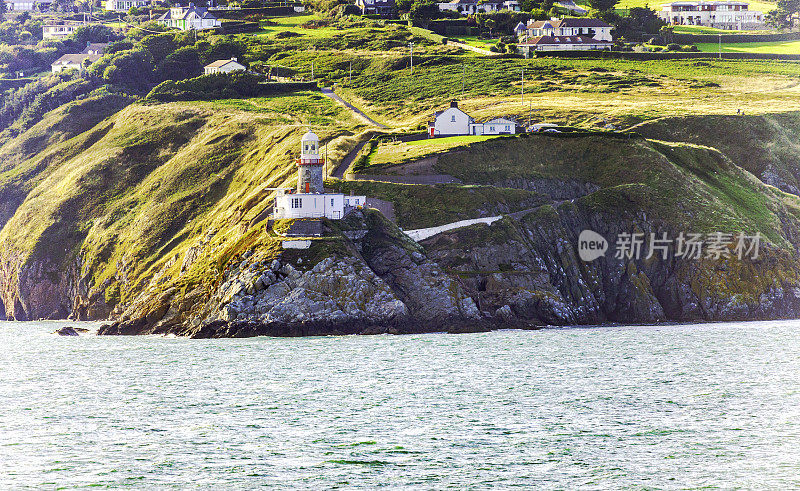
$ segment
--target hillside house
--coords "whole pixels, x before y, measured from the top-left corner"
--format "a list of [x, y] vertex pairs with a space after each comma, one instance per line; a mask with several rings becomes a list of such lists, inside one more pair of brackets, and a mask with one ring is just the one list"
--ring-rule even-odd
[[396, 17], [397, 13], [395, 0], [356, 0], [355, 4], [360, 10], [361, 8], [362, 15], [378, 15], [384, 18], [392, 18]]
[[428, 131], [429, 137], [439, 137], [469, 135], [492, 135], [515, 134], [517, 127], [516, 121], [508, 118], [494, 118], [485, 122], [479, 123], [466, 113], [459, 108], [457, 102], [453, 100], [450, 107], [434, 114], [434, 120], [429, 122]]
[[5, 2], [7, 11], [12, 12], [21, 11], [33, 11], [39, 9], [45, 10], [49, 9], [51, 2], [40, 2], [33, 0], [4, 0]]
[[103, 54], [103, 52], [109, 43], [95, 43], [87, 42], [86, 47], [81, 52], [81, 54], [99, 55]]
[[105, 10], [111, 11], [124, 12], [128, 12], [132, 7], [139, 8], [145, 7], [151, 5], [150, 0], [106, 0], [105, 4]]
[[611, 50], [613, 46], [612, 26], [598, 19], [588, 18], [568, 18], [564, 19], [553, 19], [546, 21], [529, 21], [524, 31], [518, 28], [514, 28], [520, 39], [518, 50], [527, 56], [534, 51], [548, 51], [605, 50]]
[[612, 34], [612, 26], [599, 19], [589, 18], [575, 18], [555, 19], [541, 21], [529, 21], [526, 26], [526, 30], [522, 35], [527, 38], [540, 37], [588, 37], [596, 41], [605, 41], [609, 42], [613, 41]]
[[429, 137], [444, 136], [466, 135], [470, 134], [470, 128], [475, 122], [473, 118], [459, 108], [457, 101], [452, 101], [450, 107], [434, 114], [434, 120], [429, 123]]
[[177, 6], [171, 8], [165, 13], [157, 19], [157, 22], [167, 27], [176, 28], [183, 30], [198, 30], [213, 29], [221, 26], [221, 21], [218, 19], [205, 8], [197, 7], [191, 2], [188, 7]]
[[204, 74], [206, 75], [220, 73], [229, 73], [237, 71], [245, 71], [246, 67], [238, 62], [236, 57], [225, 60], [218, 60], [204, 67]]
[[73, 34], [74, 31], [80, 27], [88, 24], [84, 22], [77, 22], [65, 22], [57, 24], [45, 24], [42, 26], [43, 34], [43, 39], [60, 39], [65, 38]]
[[65, 70], [74, 69], [78, 70], [81, 73], [85, 72], [87, 66], [93, 63], [103, 56], [100, 54], [87, 54], [82, 53], [78, 54], [65, 54], [51, 64], [51, 69], [52, 73], [58, 73]]
[[749, 10], [749, 3], [740, 1], [679, 1], [662, 5], [662, 10], [657, 14], [661, 19], [672, 25], [692, 25], [705, 26], [722, 29], [735, 30], [758, 29], [765, 27], [765, 20], [762, 12]]
[[443, 2], [437, 4], [440, 11], [456, 11], [463, 15], [469, 15], [484, 12], [491, 12], [503, 10], [520, 11], [519, 1], [515, 0], [454, 0], [450, 2]]

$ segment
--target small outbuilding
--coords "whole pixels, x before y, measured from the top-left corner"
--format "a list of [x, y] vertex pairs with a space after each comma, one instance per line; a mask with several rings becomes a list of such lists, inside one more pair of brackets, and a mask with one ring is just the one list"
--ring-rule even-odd
[[229, 73], [237, 71], [245, 71], [246, 67], [238, 62], [236, 57], [224, 60], [218, 60], [204, 67], [204, 74]]

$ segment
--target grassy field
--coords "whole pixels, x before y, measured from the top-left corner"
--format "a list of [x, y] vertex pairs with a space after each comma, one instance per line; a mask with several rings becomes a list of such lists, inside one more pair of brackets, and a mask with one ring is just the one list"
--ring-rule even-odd
[[723, 52], [765, 53], [780, 54], [800, 54], [800, 39], [793, 41], [767, 42], [739, 43], [722, 43], [721, 45], [717, 43], [697, 43], [696, 45], [701, 51], [715, 53], [721, 48]]
[[313, 29], [301, 27], [301, 25], [313, 20], [320, 20], [319, 16], [315, 14], [303, 15], [270, 18], [269, 21], [278, 25], [267, 25], [267, 23], [262, 23], [262, 32], [256, 34], [259, 36], [266, 36], [271, 37], [280, 32], [289, 32], [304, 36], [315, 37], [330, 37], [341, 32], [335, 28], [325, 27], [317, 28]]
[[478, 36], [450, 36], [451, 38], [456, 39], [465, 43], [472, 46], [488, 50], [493, 45], [497, 43], [498, 39], [487, 40], [485, 39], [479, 39]]
[[448, 151], [474, 143], [496, 138], [498, 136], [474, 136], [470, 135], [431, 139], [426, 139], [406, 142], [385, 140], [378, 144], [369, 155], [367, 165], [373, 168], [395, 165], [413, 161], [435, 154]]
[[[476, 118], [506, 115], [520, 119], [586, 126], [603, 126], [609, 122], [621, 127], [658, 117], [682, 114], [730, 114], [741, 108], [750, 113], [780, 112], [800, 109], [800, 62], [770, 61], [715, 60], [711, 54], [708, 60], [660, 60], [656, 61], [555, 59], [507, 60], [430, 60], [420, 59], [412, 76], [399, 59], [394, 65], [384, 59], [385, 68], [377, 61], [368, 65], [361, 63], [350, 85], [344, 79], [339, 91], [376, 119], [391, 126], [421, 128], [431, 113], [442, 108], [452, 99], [459, 99], [463, 108]], [[521, 70], [526, 70], [524, 101], [521, 92]]]

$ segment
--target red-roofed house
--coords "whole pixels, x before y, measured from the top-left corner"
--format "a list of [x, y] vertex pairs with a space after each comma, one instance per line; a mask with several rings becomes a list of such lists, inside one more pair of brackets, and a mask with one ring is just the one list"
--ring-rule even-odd
[[592, 18], [567, 18], [565, 19], [554, 19], [543, 21], [529, 21], [524, 31], [517, 30], [520, 36], [520, 42], [518, 47], [524, 54], [528, 54], [532, 51], [547, 50], [610, 50], [613, 46], [611, 33], [612, 27], [601, 20]]
[[599, 19], [591, 18], [567, 18], [563, 19], [554, 19], [542, 21], [529, 21], [527, 25], [525, 36], [530, 37], [553, 36], [587, 36], [602, 41], [612, 41], [612, 26]]

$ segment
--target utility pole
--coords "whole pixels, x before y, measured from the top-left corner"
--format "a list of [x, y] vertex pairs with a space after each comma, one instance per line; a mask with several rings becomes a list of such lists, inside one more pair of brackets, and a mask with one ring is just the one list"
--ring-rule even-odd
[[314, 63], [312, 60], [311, 65], [311, 82], [315, 81], [314, 80]]
[[521, 97], [523, 106], [524, 108], [524, 68], [522, 68], [521, 73], [522, 74], [521, 79]]
[[462, 101], [464, 99], [465, 85], [465, 80], [466, 66], [464, 65], [462, 65], [462, 86], [461, 97]]
[[412, 41], [410, 44], [411, 58], [410, 65], [411, 71], [412, 76], [413, 74], [413, 50], [414, 44]]
[[349, 68], [348, 85], [349, 85], [351, 81], [352, 75], [352, 59], [349, 63]]
[[721, 34], [719, 34], [718, 54], [720, 60], [721, 58], [722, 60], [721, 42]]

